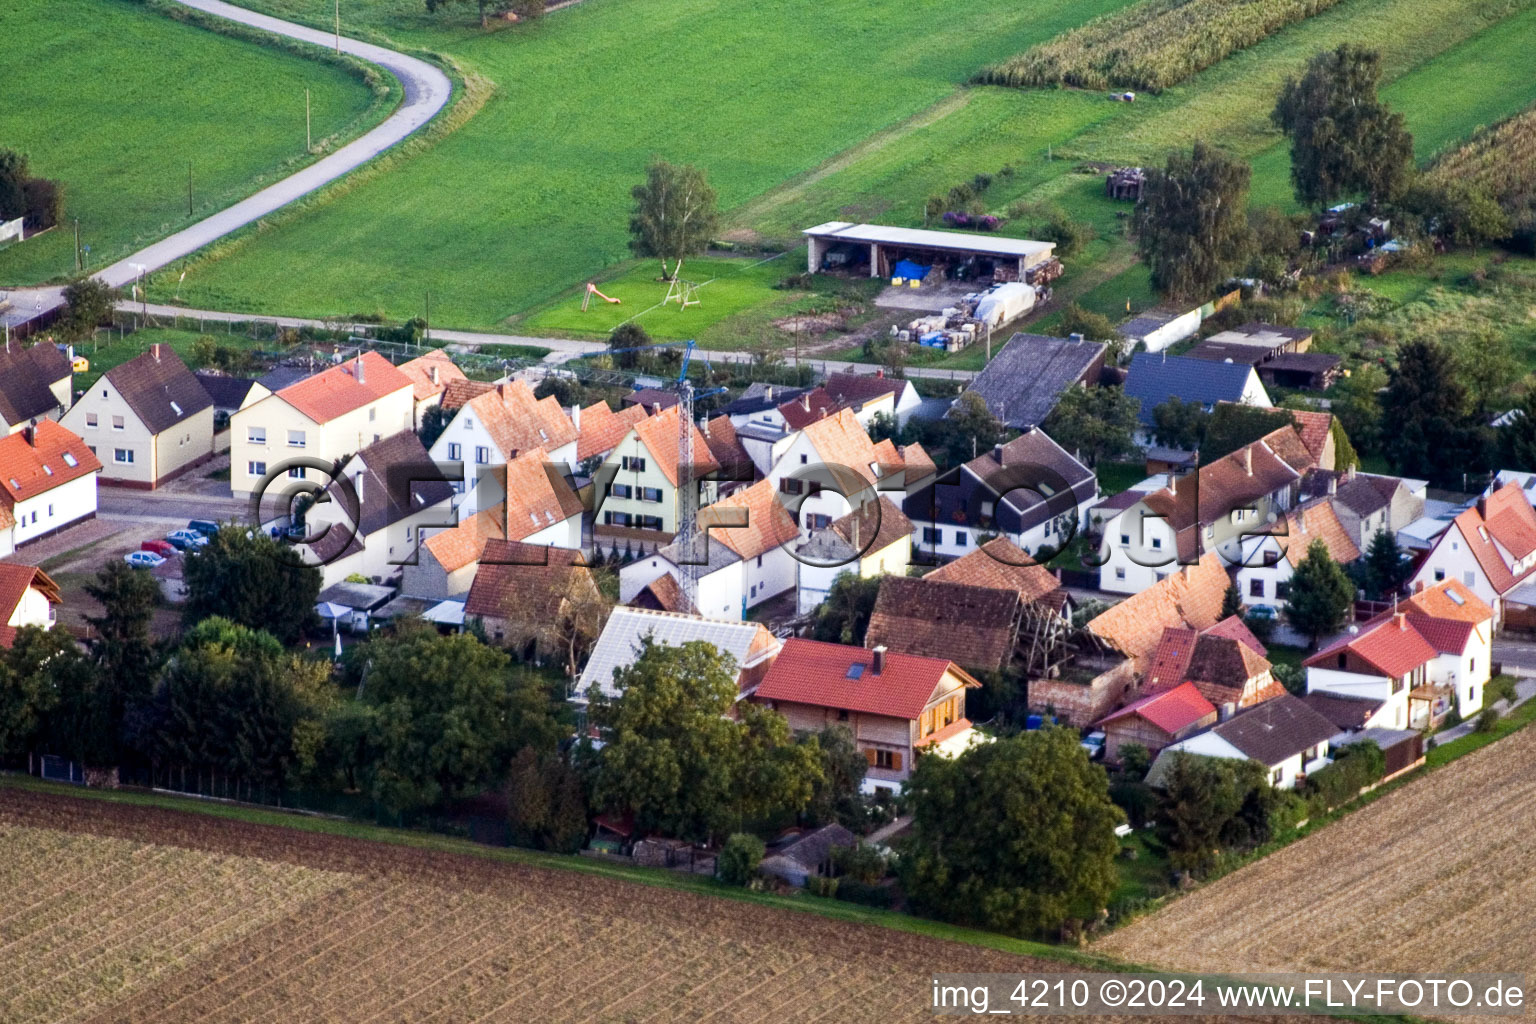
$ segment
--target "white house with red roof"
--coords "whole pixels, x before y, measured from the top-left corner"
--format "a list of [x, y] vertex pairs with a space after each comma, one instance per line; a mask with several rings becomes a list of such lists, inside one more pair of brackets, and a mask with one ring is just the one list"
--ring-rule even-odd
[[849, 727], [868, 764], [864, 791], [897, 790], [910, 777], [916, 757], [923, 754], [955, 755], [979, 739], [965, 713], [966, 690], [981, 684], [949, 660], [890, 652], [884, 646], [867, 649], [791, 637], [786, 643], [751, 697], [779, 711], [797, 733], [816, 733], [834, 724]]
[[[352, 359], [283, 388], [231, 415], [231, 490], [236, 497], [247, 497], [261, 486], [265, 479], [300, 459], [331, 465], [386, 437], [415, 428], [414, 381], [376, 352], [365, 352]], [[330, 481], [322, 469], [297, 464], [288, 466], [284, 479], [327, 486]]]
[[1324, 692], [1384, 702], [1366, 725], [1393, 729], [1420, 729], [1437, 723], [1454, 707], [1464, 718], [1480, 710], [1491, 669], [1492, 610], [1463, 585], [1450, 580], [1349, 631], [1305, 661], [1308, 692]]
[[41, 569], [33, 566], [0, 562], [0, 615], [5, 615], [4, 624], [0, 626], [0, 647], [11, 648], [19, 629], [28, 626], [51, 629], [56, 621], [56, 607], [62, 603], [59, 586]]
[[102, 469], [99, 459], [82, 438], [52, 420], [41, 420], [36, 425], [0, 438], [0, 556], [83, 519], [93, 518], [97, 510], [97, 476]]
[[494, 491], [482, 495], [478, 487], [481, 475], [536, 448], [544, 450], [548, 462], [558, 467], [573, 467], [577, 461], [579, 430], [553, 395], [539, 399], [524, 381], [510, 381], [489, 388], [460, 406], [440, 436], [434, 442], [430, 451], [433, 460], [450, 467], [450, 473], [461, 467], [462, 481], [454, 486], [463, 495], [457, 506], [464, 516], [495, 503]]
[[1529, 628], [1536, 625], [1536, 510], [1520, 485], [1507, 483], [1478, 499], [1474, 506], [1462, 511], [1438, 538], [1411, 581], [1414, 586], [1431, 587], [1447, 579], [1459, 582], [1493, 611], [1495, 628], [1509, 623]]

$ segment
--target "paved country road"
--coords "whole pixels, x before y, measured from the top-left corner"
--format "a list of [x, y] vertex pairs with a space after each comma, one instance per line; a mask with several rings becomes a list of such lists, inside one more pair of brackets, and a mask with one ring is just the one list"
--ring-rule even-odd
[[[401, 105], [376, 127], [317, 162], [215, 214], [94, 273], [92, 277], [118, 288], [188, 255], [338, 179], [409, 137], [430, 121], [449, 101], [453, 87], [447, 75], [430, 63], [379, 46], [341, 37], [340, 50], [384, 69], [399, 81], [404, 96]], [[264, 15], [217, 0], [175, 0], [182, 5], [278, 35], [330, 48], [337, 46], [337, 36]], [[21, 308], [34, 304], [40, 313], [62, 304], [62, 288], [31, 290], [16, 289], [12, 296]]]

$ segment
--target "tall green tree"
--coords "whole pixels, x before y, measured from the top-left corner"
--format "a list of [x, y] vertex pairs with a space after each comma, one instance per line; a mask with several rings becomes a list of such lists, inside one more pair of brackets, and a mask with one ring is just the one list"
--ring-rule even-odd
[[[472, 0], [476, 4], [481, 27], [489, 28], [489, 20], [492, 15], [499, 15], [513, 9], [513, 0]], [[425, 0], [426, 9], [430, 13], [434, 13], [459, 3], [468, 2], [468, 0]]]
[[266, 787], [284, 787], [310, 771], [319, 752], [323, 717], [337, 698], [329, 681], [329, 666], [323, 662], [307, 661], [287, 652], [272, 635], [211, 616], [192, 628], [166, 663], [149, 706], [146, 753], [162, 766], [223, 775]]
[[1314, 647], [1319, 638], [1339, 631], [1347, 624], [1355, 597], [1355, 586], [1343, 569], [1335, 562], [1321, 539], [1314, 539], [1292, 575], [1285, 611], [1287, 620], [1294, 629], [1308, 637]]
[[391, 635], [373, 638], [360, 656], [359, 699], [368, 710], [359, 783], [383, 808], [399, 814], [438, 805], [446, 800], [476, 794], [501, 785], [515, 752], [529, 745], [540, 751], [553, 750], [559, 735], [549, 694], [529, 671], [513, 668], [507, 655], [466, 634], [443, 636], [423, 625], [406, 627]]
[[1058, 331], [1065, 335], [1080, 334], [1087, 340], [1111, 343], [1112, 349], [1117, 349], [1122, 340], [1115, 328], [1114, 321], [1102, 314], [1088, 310], [1076, 303], [1070, 303], [1062, 313]]
[[111, 691], [97, 663], [83, 651], [68, 632], [62, 629], [47, 631], [34, 627], [23, 627], [18, 633], [12, 649], [42, 680], [51, 695], [38, 739], [39, 750], [91, 767], [108, 767], [116, 763], [121, 724], [111, 717]]
[[1303, 76], [1288, 80], [1270, 117], [1291, 140], [1292, 180], [1298, 201], [1318, 208], [1351, 196], [1363, 196], [1374, 202], [1389, 201], [1398, 195], [1409, 181], [1412, 168], [1412, 138], [1401, 115], [1393, 112], [1378, 98], [1377, 89], [1382, 77], [1381, 53], [1347, 43], [1312, 58]]
[[655, 343], [643, 326], [628, 320], [614, 329], [609, 335], [608, 346], [615, 366], [622, 369], [634, 369], [638, 367], [643, 353], [635, 350], [645, 348]]
[[963, 463], [1001, 443], [1007, 433], [1005, 426], [989, 409], [981, 397], [971, 391], [960, 394], [946, 416], [932, 420], [911, 419], [903, 436], [904, 443], [919, 442], [940, 465], [947, 467]]
[[27, 208], [25, 187], [29, 177], [27, 156], [10, 149], [0, 149], [0, 221], [7, 221], [24, 216]]
[[1393, 593], [1407, 581], [1411, 564], [1405, 558], [1393, 535], [1383, 528], [1376, 532], [1369, 543], [1361, 563], [1363, 579], [1366, 591], [1381, 598]]
[[1197, 400], [1186, 401], [1177, 397], [1171, 397], [1153, 408], [1152, 436], [1158, 445], [1187, 451], [1203, 449], [1211, 416]]
[[1233, 616], [1242, 616], [1244, 606], [1241, 595], [1235, 584], [1229, 584], [1223, 595], [1222, 605], [1219, 614], [1221, 621]]
[[1162, 790], [1156, 811], [1155, 828], [1159, 839], [1169, 851], [1171, 864], [1179, 870], [1201, 873], [1213, 866], [1223, 849], [1250, 848], [1270, 838], [1269, 813], [1275, 802], [1275, 793], [1269, 786], [1264, 767], [1259, 762], [1202, 756], [1181, 751], [1172, 754], [1162, 781]]
[[320, 569], [305, 563], [296, 550], [260, 532], [229, 523], [214, 536], [207, 546], [187, 553], [183, 570], [188, 595], [183, 614], [188, 626], [211, 616], [220, 616], [237, 624], [269, 632], [284, 644], [294, 644], [316, 620], [314, 609], [321, 583]]
[[63, 291], [64, 307], [57, 328], [57, 333], [67, 341], [82, 341], [91, 338], [97, 327], [110, 322], [114, 304], [118, 296], [117, 290], [93, 278], [85, 277], [75, 280], [66, 286]]
[[1075, 452], [1092, 467], [1102, 460], [1113, 460], [1123, 458], [1135, 452], [1134, 434], [1139, 424], [1140, 399], [1125, 394], [1123, 388], [1110, 386], [1072, 387], [1063, 394], [1043, 426], [1047, 434], [1069, 452]]
[[574, 853], [584, 845], [589, 825], [586, 801], [580, 779], [573, 767], [555, 751], [523, 746], [510, 766], [507, 790], [510, 822], [513, 830], [513, 842], [518, 845], [564, 853]]
[[1360, 451], [1377, 452], [1382, 450], [1382, 408], [1379, 393], [1387, 387], [1389, 380], [1387, 373], [1377, 365], [1368, 363], [1354, 368], [1350, 376], [1337, 383], [1330, 392], [1331, 409], [1340, 428]]
[[852, 730], [846, 725], [839, 724], [826, 727], [817, 736], [817, 752], [821, 760], [821, 777], [806, 811], [807, 817], [818, 825], [837, 821], [852, 829], [864, 822], [865, 806], [861, 794], [862, 784], [868, 768], [868, 759], [858, 746]]
[[1243, 265], [1251, 248], [1251, 233], [1246, 214], [1251, 168], [1247, 165], [1198, 140], [1189, 153], [1171, 153], [1164, 168], [1150, 171], [1134, 219], [1138, 250], [1150, 269], [1154, 287], [1171, 297], [1187, 300], [1204, 299]]
[[[746, 821], [764, 821], [804, 811], [822, 778], [819, 753], [815, 745], [794, 743], [781, 716], [765, 707], [738, 707], [735, 660], [706, 642], [696, 641], [674, 647], [659, 645], [647, 638], [637, 658], [615, 675], [618, 698], [609, 699], [594, 691], [589, 717], [604, 733], [594, 784], [594, 804], [611, 811], [632, 813], [639, 829], [689, 839], [704, 839], [738, 829]], [[734, 709], [742, 714], [740, 721], [729, 717]]]
[[920, 759], [907, 789], [913, 815], [911, 838], [899, 864], [904, 889], [917, 913], [1017, 935], [1049, 935], [1070, 921], [1085, 922], [1097, 919], [1118, 882], [1115, 861], [1119, 846], [1113, 830], [1124, 817], [1109, 799], [1107, 775], [1087, 760], [1074, 730], [1051, 728], [970, 748], [955, 758], [927, 757]]
[[719, 226], [716, 195], [702, 170], [690, 165], [674, 165], [658, 159], [649, 165], [645, 182], [630, 191], [635, 205], [630, 221], [631, 249], [636, 256], [657, 258], [661, 262], [664, 279], [674, 280], [679, 276], [685, 258], [704, 251]]
[[1412, 340], [1399, 347], [1397, 365], [1382, 401], [1382, 448], [1392, 466], [1405, 475], [1422, 476], [1440, 485], [1460, 487], [1463, 473], [1486, 471], [1491, 440], [1490, 430], [1473, 414], [1471, 399], [1457, 371], [1454, 355], [1448, 347], [1431, 341]]
[[817, 607], [812, 629], [812, 637], [820, 641], [862, 646], [868, 626], [880, 589], [881, 577], [862, 577], [856, 571], [840, 573], [834, 581], [826, 599]]
[[92, 641], [112, 743], [118, 743], [128, 710], [149, 696], [159, 669], [160, 655], [150, 633], [150, 626], [160, 594], [156, 580], [147, 573], [135, 571], [120, 561], [112, 560], [85, 589], [86, 594], [102, 606], [101, 614], [84, 616], [95, 633]]

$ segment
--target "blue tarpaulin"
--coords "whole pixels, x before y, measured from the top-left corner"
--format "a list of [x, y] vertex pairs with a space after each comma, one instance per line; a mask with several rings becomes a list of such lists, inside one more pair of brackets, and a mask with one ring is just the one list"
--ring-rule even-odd
[[906, 280], [923, 280], [929, 272], [930, 267], [919, 265], [912, 261], [904, 259], [896, 263], [892, 269], [891, 274], [892, 278], [900, 278]]

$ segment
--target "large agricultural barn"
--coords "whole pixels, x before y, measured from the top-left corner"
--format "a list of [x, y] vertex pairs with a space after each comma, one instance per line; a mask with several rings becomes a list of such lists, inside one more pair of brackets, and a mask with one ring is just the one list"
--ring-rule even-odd
[[832, 221], [804, 230], [808, 248], [808, 272], [818, 273], [825, 269], [839, 269], [872, 277], [891, 277], [897, 264], [906, 261], [924, 267], [943, 267], [945, 277], [1035, 282], [1031, 271], [1052, 263], [1055, 243], [980, 234], [929, 230]]

